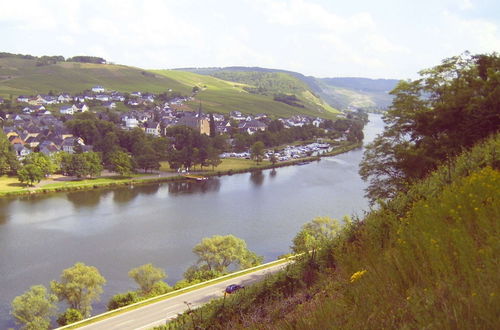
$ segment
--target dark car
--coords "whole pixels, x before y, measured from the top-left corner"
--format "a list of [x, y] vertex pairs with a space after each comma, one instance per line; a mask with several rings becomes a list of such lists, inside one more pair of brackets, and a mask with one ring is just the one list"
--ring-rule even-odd
[[226, 293], [230, 294], [235, 292], [239, 290], [244, 288], [244, 286], [236, 284], [232, 284], [228, 286], [227, 286], [225, 290]]

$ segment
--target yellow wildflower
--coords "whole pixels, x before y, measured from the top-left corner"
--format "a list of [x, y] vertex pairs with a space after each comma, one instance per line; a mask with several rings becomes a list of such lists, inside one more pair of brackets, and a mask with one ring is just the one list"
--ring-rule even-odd
[[363, 271], [358, 271], [352, 274], [351, 278], [350, 276], [350, 281], [351, 283], [354, 282], [363, 276], [367, 271], [368, 270], [361, 270]]

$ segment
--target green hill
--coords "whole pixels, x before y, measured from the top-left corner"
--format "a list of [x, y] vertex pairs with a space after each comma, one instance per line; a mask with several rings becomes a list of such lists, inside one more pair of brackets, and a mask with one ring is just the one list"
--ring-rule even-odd
[[[294, 78], [284, 74], [276, 74], [270, 79], [262, 79], [256, 75], [234, 73], [226, 75], [222, 78], [233, 80], [230, 81], [207, 75], [203, 75], [191, 72], [178, 70], [152, 70], [155, 74], [164, 76], [182, 83], [187, 87], [199, 86], [200, 90], [196, 96], [196, 100], [192, 102], [194, 106], [198, 102], [202, 103], [204, 110], [226, 113], [235, 110], [250, 114], [265, 113], [281, 116], [289, 116], [300, 114], [330, 118], [334, 118], [339, 112], [314, 95], [306, 86]], [[296, 94], [298, 101], [298, 107], [274, 100], [275, 94]], [[266, 88], [265, 92], [258, 92], [255, 90], [261, 88], [265, 83]]]
[[268, 87], [272, 92], [277, 86], [284, 91], [295, 92], [305, 89], [309, 90], [317, 97], [323, 100], [332, 107], [341, 110], [353, 108], [360, 108], [369, 110], [376, 109], [385, 109], [392, 103], [392, 97], [389, 93], [397, 84], [399, 80], [391, 79], [377, 79], [344, 77], [334, 78], [318, 78], [291, 71], [256, 67], [246, 67], [234, 66], [236, 67], [212, 68], [192, 68], [178, 69], [185, 71], [212, 76], [227, 80], [241, 82], [260, 87], [265, 91]]
[[363, 220], [348, 222], [337, 236], [319, 250], [303, 257], [280, 274], [225, 299], [217, 300], [199, 309], [183, 315], [168, 325], [169, 329], [211, 328], [216, 329], [366, 329], [494, 329], [499, 327], [498, 313], [500, 285], [498, 280], [500, 245], [498, 238], [500, 234], [500, 177], [498, 151], [500, 144], [500, 135], [497, 134], [434, 172], [426, 179], [411, 186], [408, 191], [366, 215]]
[[[273, 115], [286, 117], [298, 114], [302, 114], [315, 117], [334, 118], [338, 112], [311, 92], [306, 85], [294, 78], [285, 74], [275, 74], [271, 79], [267, 79], [273, 86], [266, 86], [267, 94], [251, 92], [257, 87], [261, 86], [257, 80], [239, 83], [193, 73], [174, 70], [156, 70], [150, 71], [122, 65], [73, 62], [60, 61], [54, 64], [40, 64], [39, 58], [25, 58], [8, 54], [0, 58], [0, 96], [7, 98], [25, 95], [47, 94], [51, 91], [55, 93], [62, 92], [77, 93], [89, 89], [95, 85], [103, 85], [106, 89], [127, 92], [138, 91], [156, 93], [161, 93], [170, 89], [185, 95], [191, 95], [194, 86], [198, 86], [201, 90], [191, 104], [194, 108], [200, 101], [206, 110], [222, 113], [227, 113], [236, 110], [249, 114], [265, 113]], [[275, 100], [273, 95], [278, 93], [296, 94], [298, 101], [288, 104]]]
[[67, 62], [60, 62], [53, 64], [37, 66], [37, 60], [12, 57], [2, 57], [0, 61], [0, 96], [7, 98], [11, 95], [15, 97], [19, 95], [31, 95], [41, 93], [48, 93], [48, 91], [77, 93], [89, 89], [95, 85], [101, 85], [108, 89], [126, 92], [139, 91], [155, 93], [165, 92], [169, 89], [185, 94], [191, 93], [191, 88], [170, 78], [137, 68], [120, 65]]

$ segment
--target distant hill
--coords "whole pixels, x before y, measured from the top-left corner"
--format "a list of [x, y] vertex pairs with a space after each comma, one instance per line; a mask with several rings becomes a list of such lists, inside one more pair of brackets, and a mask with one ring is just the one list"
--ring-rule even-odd
[[[197, 86], [199, 90], [195, 97], [196, 101], [191, 103], [201, 102], [205, 110], [226, 113], [235, 110], [250, 114], [264, 113], [273, 114], [277, 116], [290, 116], [298, 114], [328, 118], [334, 118], [339, 112], [314, 94], [307, 86], [299, 80], [289, 75], [281, 73], [275, 73], [223, 71], [208, 75], [195, 73], [196, 69], [178, 69], [174, 70], [153, 70], [152, 72], [158, 75], [162, 75], [191, 87]], [[297, 100], [288, 102], [286, 97], [280, 98], [280, 94], [295, 95]], [[207, 73], [208, 69], [199, 72]]]
[[170, 78], [141, 69], [122, 65], [85, 63], [75, 62], [57, 62], [53, 64], [40, 65], [40, 61], [35, 58], [0, 57], [0, 95], [7, 98], [11, 95], [16, 96], [25, 94], [30, 95], [39, 93], [58, 92], [65, 92], [76, 93], [88, 89], [97, 84], [102, 85], [109, 89], [125, 92], [140, 91], [156, 93], [164, 92], [170, 89], [186, 94], [191, 93], [191, 88]]
[[[96, 57], [84, 57], [85, 62], [91, 60], [96, 63], [83, 63], [81, 55], [67, 60], [60, 56], [44, 56], [40, 57], [0, 53], [0, 96], [7, 98], [23, 95], [47, 94], [51, 91], [55, 93], [62, 92], [77, 93], [89, 89], [95, 85], [103, 85], [106, 89], [127, 92], [138, 91], [156, 93], [172, 90], [185, 95], [192, 95], [193, 87], [198, 86], [199, 90], [191, 104], [191, 108], [196, 108], [200, 102], [206, 111], [225, 113], [236, 110], [249, 114], [264, 113], [277, 116], [292, 116], [298, 114], [328, 118], [334, 118], [339, 112], [314, 94], [307, 85], [290, 75], [279, 73], [273, 73], [265, 79], [248, 80], [241, 78], [241, 83], [193, 73], [169, 70], [148, 70], [122, 65], [106, 64], [104, 59]], [[268, 81], [271, 85], [265, 85], [266, 93], [259, 93], [254, 89], [262, 87], [260, 82]], [[296, 94], [297, 100], [286, 97], [274, 97], [280, 94]]]
[[[318, 78], [291, 71], [256, 67], [252, 67], [232, 66], [234, 67], [212, 68], [184, 68], [179, 70], [187, 71], [204, 75], [208, 75], [228, 80], [247, 83], [251, 81], [255, 84], [255, 79], [256, 73], [261, 73], [261, 77], [268, 79], [272, 73], [281, 73], [295, 78], [307, 86], [308, 89], [316, 96], [324, 100], [332, 107], [343, 110], [352, 108], [373, 109], [383, 109], [389, 106], [392, 101], [392, 96], [388, 94], [397, 84], [399, 80], [391, 79], [380, 79], [358, 78], [344, 77], [346, 78]], [[244, 80], [241, 73], [247, 73], [247, 77], [251, 80]]]
[[341, 109], [352, 108], [375, 109], [383, 109], [388, 107], [392, 102], [392, 96], [388, 93], [395, 88], [399, 80], [391, 79], [383, 79], [353, 78], [347, 77], [345, 78], [318, 78], [317, 82], [321, 87], [322, 91], [320, 95], [333, 106]]

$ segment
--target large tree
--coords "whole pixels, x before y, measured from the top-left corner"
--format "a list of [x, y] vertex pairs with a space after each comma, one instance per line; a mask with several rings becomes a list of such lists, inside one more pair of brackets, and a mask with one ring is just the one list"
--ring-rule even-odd
[[16, 154], [13, 148], [6, 135], [0, 130], [0, 176], [9, 173], [15, 173], [19, 167], [19, 163], [17, 159]]
[[264, 143], [261, 141], [256, 141], [252, 146], [250, 151], [251, 157], [251, 158], [257, 162], [255, 163], [260, 163], [262, 160], [264, 155], [265, 147]]
[[264, 259], [248, 249], [245, 241], [232, 235], [221, 236], [219, 235], [215, 235], [210, 238], [205, 238], [193, 248], [193, 252], [198, 256], [198, 266], [203, 268], [204, 267], [210, 271], [216, 271], [222, 273], [228, 271], [228, 267], [233, 266], [239, 268], [246, 268], [260, 264]]
[[44, 174], [41, 168], [36, 165], [32, 164], [28, 164], [19, 169], [18, 172], [18, 179], [21, 183], [25, 183], [30, 186], [32, 186], [35, 182], [37, 183], [41, 181], [44, 177]]
[[331, 240], [336, 236], [340, 229], [340, 226], [337, 220], [327, 217], [316, 217], [311, 221], [303, 225], [301, 230], [297, 234], [293, 240], [293, 244], [292, 249], [294, 253], [299, 253], [312, 251], [320, 247], [327, 242]]
[[15, 318], [17, 323], [22, 324], [22, 329], [39, 330], [48, 329], [50, 326], [50, 317], [56, 314], [57, 307], [56, 303], [58, 298], [54, 295], [49, 293], [43, 285], [37, 285], [31, 287], [29, 290], [14, 299], [11, 304], [11, 313]]
[[392, 92], [394, 100], [384, 117], [385, 131], [380, 135], [367, 147], [360, 168], [361, 177], [370, 182], [366, 193], [372, 203], [379, 199], [383, 200], [392, 197], [397, 193], [406, 189], [411, 183], [424, 177], [440, 164], [493, 133], [498, 131], [500, 126], [500, 57], [496, 53], [489, 55], [470, 55], [467, 53], [444, 60], [440, 65], [420, 72], [421, 78], [413, 81], [401, 81]]
[[23, 161], [24, 165], [32, 164], [38, 167], [42, 172], [44, 176], [48, 176], [56, 171], [57, 167], [53, 160], [48, 156], [40, 152], [31, 152]]
[[163, 281], [167, 276], [164, 270], [160, 268], [155, 267], [151, 264], [147, 264], [134, 268], [129, 271], [128, 276], [134, 280], [138, 284], [142, 295], [146, 295], [150, 294], [158, 283]]
[[61, 300], [65, 300], [71, 308], [79, 310], [85, 318], [90, 316], [93, 301], [98, 301], [103, 291], [102, 287], [106, 282], [105, 278], [100, 273], [96, 267], [88, 266], [80, 262], [73, 266], [64, 270], [61, 276], [60, 282], [54, 281], [50, 283], [51, 289]]

